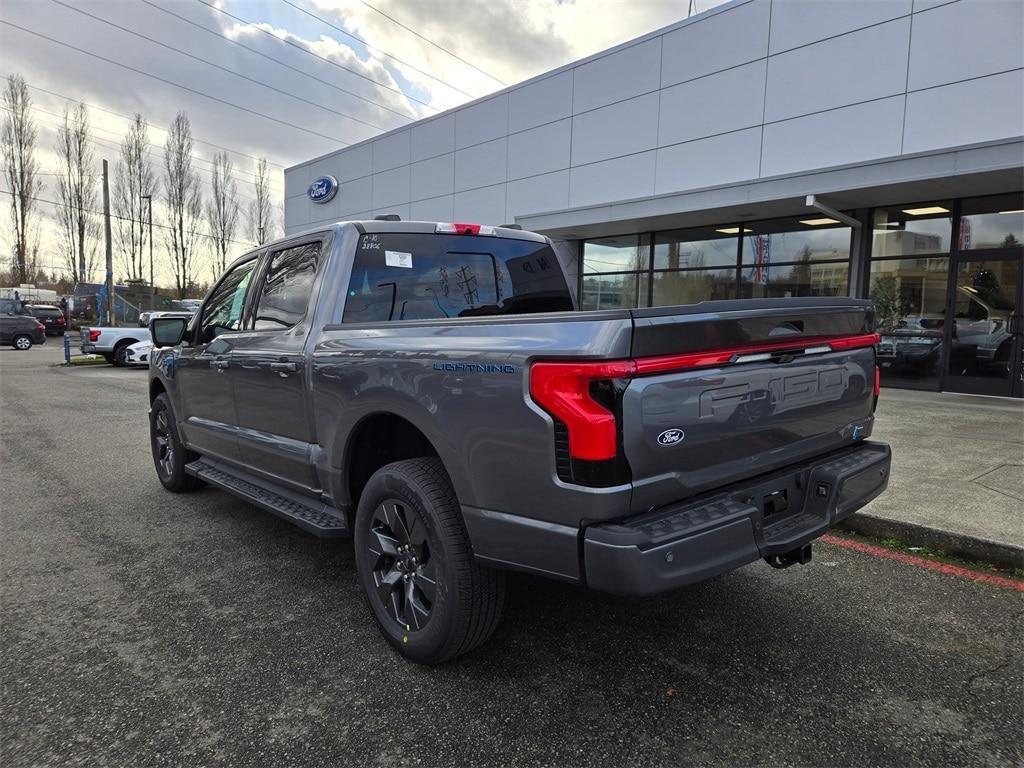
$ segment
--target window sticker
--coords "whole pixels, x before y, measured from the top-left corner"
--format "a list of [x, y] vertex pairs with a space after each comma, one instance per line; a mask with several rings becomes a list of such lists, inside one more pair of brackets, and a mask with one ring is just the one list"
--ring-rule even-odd
[[387, 266], [406, 268], [413, 268], [412, 254], [407, 252], [385, 250], [385, 262]]

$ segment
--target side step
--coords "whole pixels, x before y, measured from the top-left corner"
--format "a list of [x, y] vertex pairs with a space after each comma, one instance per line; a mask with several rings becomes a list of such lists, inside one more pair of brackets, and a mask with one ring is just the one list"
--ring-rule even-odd
[[280, 517], [321, 538], [330, 538], [348, 536], [349, 532], [346, 516], [342, 511], [325, 503], [313, 500], [215, 460], [207, 458], [202, 458], [184, 466], [187, 473], [211, 485], [222, 489]]

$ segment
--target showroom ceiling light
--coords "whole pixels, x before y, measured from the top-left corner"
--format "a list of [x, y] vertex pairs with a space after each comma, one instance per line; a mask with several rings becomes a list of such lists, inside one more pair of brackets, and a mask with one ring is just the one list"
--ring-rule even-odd
[[840, 222], [836, 219], [825, 217], [819, 218], [800, 220], [800, 223], [811, 226], [818, 226], [834, 224], [838, 224]]
[[949, 213], [948, 209], [941, 206], [927, 206], [925, 207], [906, 209], [902, 209], [902, 212], [914, 216], [934, 214]]
[[[738, 227], [731, 227], [719, 228], [714, 231], [725, 234], [739, 234], [742, 228]], [[742, 230], [743, 233], [749, 233], [753, 230], [744, 227]]]

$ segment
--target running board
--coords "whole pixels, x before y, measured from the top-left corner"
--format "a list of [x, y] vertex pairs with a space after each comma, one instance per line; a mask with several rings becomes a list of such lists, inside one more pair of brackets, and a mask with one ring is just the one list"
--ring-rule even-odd
[[335, 507], [303, 496], [218, 461], [205, 458], [200, 459], [184, 466], [187, 473], [211, 485], [224, 490], [280, 517], [321, 538], [328, 538], [348, 536], [350, 532], [345, 514]]

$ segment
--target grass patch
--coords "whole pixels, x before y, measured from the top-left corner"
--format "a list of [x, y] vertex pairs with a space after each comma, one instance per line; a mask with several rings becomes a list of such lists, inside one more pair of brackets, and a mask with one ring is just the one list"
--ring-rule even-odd
[[1024, 581], [1024, 568], [1006, 568], [983, 561], [962, 558], [928, 546], [915, 545], [893, 537], [879, 539], [850, 531], [834, 528], [829, 530], [830, 534], [836, 536], [879, 546], [895, 551], [942, 563], [958, 566], [982, 573], [987, 573]]
[[[105, 358], [99, 355], [76, 355], [71, 357], [69, 365], [75, 367], [80, 366], [103, 365], [109, 364]], [[63, 362], [58, 363], [53, 363], [50, 367], [65, 367], [68, 365]]]

